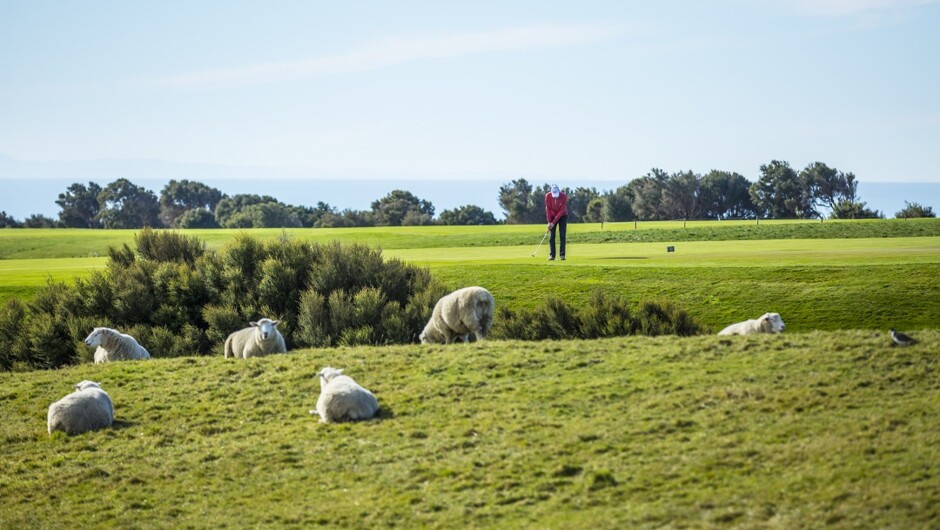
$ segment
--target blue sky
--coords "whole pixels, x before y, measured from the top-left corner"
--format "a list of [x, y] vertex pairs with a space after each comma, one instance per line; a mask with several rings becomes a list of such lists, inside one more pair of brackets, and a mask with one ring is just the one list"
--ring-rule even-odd
[[594, 1], [350, 2], [281, 1], [269, 2], [143, 2], [3, 0], [0, 7], [0, 177], [150, 178], [491, 179], [527, 178], [535, 182], [630, 181], [657, 166], [667, 171], [724, 169], [756, 179], [760, 165], [779, 158], [799, 169], [817, 159], [871, 182], [940, 182], [940, 3], [935, 0]]

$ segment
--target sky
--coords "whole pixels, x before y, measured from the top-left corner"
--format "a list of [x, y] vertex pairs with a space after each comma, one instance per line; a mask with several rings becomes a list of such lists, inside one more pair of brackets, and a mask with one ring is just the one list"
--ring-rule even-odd
[[761, 164], [784, 159], [798, 170], [817, 160], [856, 175], [861, 182], [940, 182], [940, 0], [778, 0], [550, 1], [243, 1], [157, 2], [0, 0], [0, 179], [49, 178], [316, 179], [355, 183], [355, 179], [406, 180], [526, 179], [575, 187], [581, 182], [627, 182], [659, 167], [667, 172], [729, 170], [756, 181]]

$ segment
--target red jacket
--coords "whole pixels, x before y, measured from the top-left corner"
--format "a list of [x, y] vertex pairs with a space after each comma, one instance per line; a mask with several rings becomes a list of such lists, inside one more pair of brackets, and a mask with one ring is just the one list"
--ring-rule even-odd
[[556, 224], [561, 217], [567, 215], [567, 196], [564, 192], [560, 192], [558, 198], [554, 198], [550, 192], [545, 195], [545, 204], [547, 223]]

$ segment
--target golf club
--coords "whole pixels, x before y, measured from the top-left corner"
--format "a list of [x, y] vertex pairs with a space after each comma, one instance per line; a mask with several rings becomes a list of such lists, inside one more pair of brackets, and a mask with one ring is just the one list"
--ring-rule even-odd
[[543, 237], [539, 244], [531, 256], [534, 257], [540, 248], [545, 239], [549, 233], [548, 229], [543, 236]]

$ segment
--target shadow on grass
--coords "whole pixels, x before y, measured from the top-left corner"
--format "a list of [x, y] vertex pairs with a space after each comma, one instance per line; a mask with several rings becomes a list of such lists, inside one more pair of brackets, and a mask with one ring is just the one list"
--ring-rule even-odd
[[137, 425], [137, 422], [132, 421], [115, 419], [112, 424], [111, 429], [116, 430], [121, 430], [131, 428]]
[[645, 260], [650, 258], [643, 256], [608, 256], [606, 257], [598, 257], [593, 259], [606, 260]]

